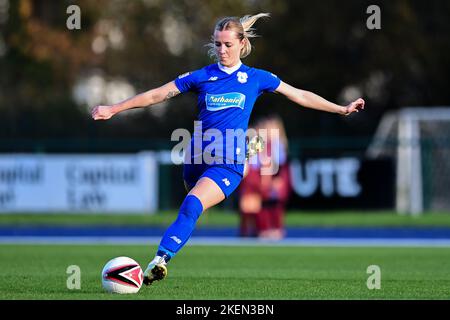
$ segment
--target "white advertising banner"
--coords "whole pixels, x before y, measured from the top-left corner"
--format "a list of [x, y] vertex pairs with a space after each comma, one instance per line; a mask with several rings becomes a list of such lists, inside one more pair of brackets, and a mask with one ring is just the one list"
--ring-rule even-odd
[[151, 152], [143, 152], [138, 154], [128, 155], [119, 154], [109, 155], [36, 155], [18, 154], [0, 155], [0, 212], [73, 212], [124, 213], [154, 213], [158, 207], [158, 167], [155, 155]]

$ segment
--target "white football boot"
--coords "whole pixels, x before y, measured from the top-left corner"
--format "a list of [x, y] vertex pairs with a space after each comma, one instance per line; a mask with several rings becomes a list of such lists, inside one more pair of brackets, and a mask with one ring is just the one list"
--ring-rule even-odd
[[167, 267], [167, 263], [164, 257], [158, 256], [156, 256], [148, 265], [147, 269], [145, 270], [144, 275], [143, 283], [146, 285], [150, 285], [155, 281], [163, 280], [167, 275], [168, 272]]

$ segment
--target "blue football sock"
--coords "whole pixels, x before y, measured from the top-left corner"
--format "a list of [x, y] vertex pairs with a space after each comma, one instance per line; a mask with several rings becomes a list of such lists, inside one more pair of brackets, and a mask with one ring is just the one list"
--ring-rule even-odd
[[188, 195], [183, 202], [180, 208], [178, 216], [176, 220], [166, 231], [160, 243], [157, 255], [165, 254], [171, 258], [183, 247], [190, 237], [195, 227], [196, 222], [203, 211], [203, 207], [199, 199], [193, 195]]

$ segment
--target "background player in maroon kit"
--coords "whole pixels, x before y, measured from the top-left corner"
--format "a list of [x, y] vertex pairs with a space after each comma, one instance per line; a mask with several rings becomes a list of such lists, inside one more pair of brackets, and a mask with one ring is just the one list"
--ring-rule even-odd
[[[284, 225], [284, 217], [285, 209], [291, 189], [289, 167], [287, 155], [288, 151], [288, 143], [284, 127], [282, 121], [276, 116], [272, 116], [259, 122], [256, 130], [265, 129], [268, 133], [272, 130], [277, 130], [279, 139], [273, 140], [268, 138], [265, 152], [259, 154], [257, 161], [249, 165], [247, 177], [243, 180], [240, 189], [240, 196], [239, 206], [241, 217], [240, 232], [241, 236], [257, 236], [262, 238], [277, 239], [283, 238], [285, 234]], [[261, 174], [265, 167], [276, 167], [279, 169], [273, 174]]]

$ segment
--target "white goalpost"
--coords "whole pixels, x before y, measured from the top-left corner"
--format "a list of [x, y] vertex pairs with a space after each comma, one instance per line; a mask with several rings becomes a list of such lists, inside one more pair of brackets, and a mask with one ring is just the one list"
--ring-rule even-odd
[[400, 214], [420, 215], [424, 210], [437, 211], [441, 210], [450, 211], [450, 107], [409, 107], [393, 112], [387, 113], [382, 119], [375, 134], [374, 138], [366, 153], [367, 158], [392, 157], [396, 162], [396, 211]]

